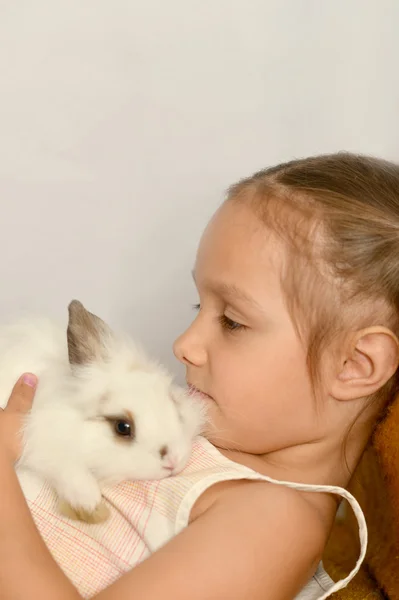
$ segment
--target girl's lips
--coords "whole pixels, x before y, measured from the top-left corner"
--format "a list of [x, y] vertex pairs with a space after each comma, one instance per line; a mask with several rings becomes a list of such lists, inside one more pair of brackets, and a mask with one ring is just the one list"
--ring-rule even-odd
[[203, 392], [190, 383], [188, 386], [189, 395], [192, 396], [196, 396], [203, 399], [213, 399], [209, 395]]

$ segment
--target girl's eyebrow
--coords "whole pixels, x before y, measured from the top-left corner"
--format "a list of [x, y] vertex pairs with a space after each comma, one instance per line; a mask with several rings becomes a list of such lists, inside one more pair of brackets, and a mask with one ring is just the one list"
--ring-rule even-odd
[[[209, 289], [214, 290], [218, 295], [229, 298], [238, 300], [246, 303], [251, 305], [259, 310], [263, 311], [262, 307], [253, 297], [237, 286], [233, 283], [221, 282], [205, 281], [205, 287]], [[196, 281], [195, 272], [193, 269], [192, 276], [195, 283]]]

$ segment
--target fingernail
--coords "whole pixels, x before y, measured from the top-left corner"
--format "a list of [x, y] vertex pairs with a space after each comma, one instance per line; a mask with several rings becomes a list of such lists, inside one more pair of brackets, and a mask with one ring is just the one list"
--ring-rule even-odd
[[22, 381], [27, 385], [34, 388], [37, 384], [37, 378], [35, 375], [28, 373], [27, 373], [23, 375]]

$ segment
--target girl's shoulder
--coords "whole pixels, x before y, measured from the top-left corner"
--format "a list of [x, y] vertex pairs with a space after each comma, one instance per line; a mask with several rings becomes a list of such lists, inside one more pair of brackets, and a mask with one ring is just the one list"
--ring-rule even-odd
[[309, 599], [324, 598], [322, 590], [318, 585], [304, 596], [301, 591], [308, 587], [320, 561], [326, 537], [325, 532], [311, 504], [293, 490], [281, 489], [277, 486], [260, 481], [228, 481], [215, 484], [213, 498], [209, 492], [202, 495], [207, 500], [188, 525], [139, 566], [122, 578], [103, 595], [104, 600], [128, 595], [129, 590], [134, 589], [136, 593], [150, 600], [161, 597], [182, 600], [189, 596], [194, 600], [207, 597], [237, 600], [246, 597], [256, 600], [268, 597], [279, 599], [296, 597]]
[[[316, 494], [276, 485], [267, 481], [242, 479], [236, 480], [221, 481], [206, 489], [196, 501], [191, 511], [190, 518], [190, 523], [198, 519], [213, 507], [217, 506], [222, 507], [226, 511], [231, 511], [231, 518], [232, 528], [238, 520], [246, 523], [249, 528], [256, 527], [272, 518], [274, 522], [280, 523], [280, 532], [287, 526], [292, 519], [301, 525], [297, 532], [298, 534], [302, 528], [307, 537], [310, 528], [313, 532], [314, 543], [322, 552], [329, 536], [334, 520], [337, 506], [333, 496], [326, 494]], [[269, 537], [270, 533], [265, 531]]]
[[[297, 490], [281, 487], [265, 481], [238, 480], [222, 482], [208, 489], [198, 500], [193, 508], [187, 533], [193, 526], [192, 548], [197, 547], [199, 536], [206, 536], [217, 550], [227, 572], [235, 571], [228, 597], [235, 597], [234, 588], [251, 589], [251, 597], [260, 598], [269, 593], [277, 598], [294, 597], [311, 581], [320, 564], [331, 526], [331, 520], [325, 516], [324, 507], [320, 507]], [[258, 584], [250, 583], [253, 577]]]
[[216, 502], [220, 504], [227, 500], [230, 496], [239, 492], [244, 501], [244, 506], [251, 506], [253, 497], [261, 500], [259, 518], [264, 517], [265, 510], [272, 507], [277, 500], [275, 519], [279, 517], [280, 512], [285, 510], [286, 503], [291, 504], [296, 513], [303, 513], [304, 519], [309, 519], [314, 522], [315, 527], [320, 527], [326, 539], [330, 533], [337, 509], [337, 501], [331, 493], [316, 493], [282, 485], [276, 485], [274, 480], [264, 476], [241, 464], [233, 462], [206, 440], [201, 440], [201, 445], [206, 451], [208, 455], [212, 456], [219, 468], [223, 466], [227, 471], [231, 470], [231, 478], [216, 480], [199, 495], [192, 507], [189, 519], [189, 523], [196, 519]]

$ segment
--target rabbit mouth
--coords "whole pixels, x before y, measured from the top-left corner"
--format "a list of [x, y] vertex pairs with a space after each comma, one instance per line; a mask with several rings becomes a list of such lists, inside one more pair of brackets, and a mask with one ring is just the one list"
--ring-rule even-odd
[[162, 469], [165, 477], [170, 477], [176, 474], [177, 471], [176, 471], [174, 467], [169, 467], [163, 466]]

